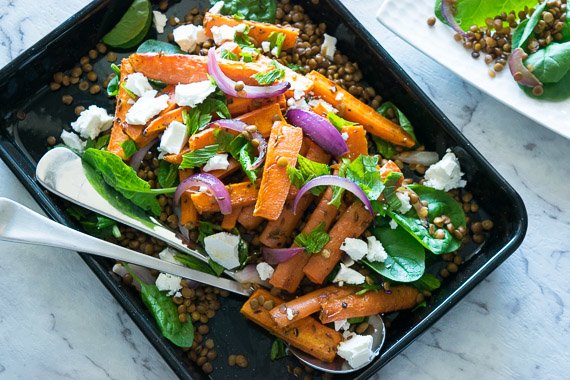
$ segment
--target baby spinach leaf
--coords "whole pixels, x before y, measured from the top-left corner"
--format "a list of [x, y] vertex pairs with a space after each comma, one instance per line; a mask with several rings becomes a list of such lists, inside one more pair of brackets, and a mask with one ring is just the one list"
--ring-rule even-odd
[[371, 136], [376, 146], [377, 152], [383, 156], [383, 157], [387, 159], [391, 159], [397, 152], [395, 145], [382, 139], [375, 136]]
[[88, 165], [96, 171], [107, 184], [133, 203], [142, 209], [151, 213], [156, 216], [160, 215], [161, 209], [155, 195], [149, 192], [151, 189], [149, 184], [137, 176], [136, 172], [122, 161], [117, 155], [104, 151], [91, 148], [86, 149], [82, 157], [83, 163]]
[[321, 252], [325, 245], [330, 241], [330, 237], [325, 230], [325, 223], [321, 222], [317, 227], [308, 234], [304, 233], [301, 233], [295, 237], [294, 242], [299, 246], [305, 248], [306, 252], [312, 254]]
[[127, 140], [122, 143], [121, 142], [121, 147], [123, 150], [125, 157], [125, 159], [128, 159], [138, 151], [138, 149], [134, 141], [132, 140]]
[[563, 43], [552, 43], [544, 48], [532, 54], [526, 59], [525, 64], [540, 81], [544, 83], [556, 83], [562, 80], [570, 70], [570, 42]]
[[270, 354], [271, 360], [277, 360], [287, 356], [287, 348], [285, 344], [282, 340], [277, 338], [272, 344]]
[[518, 48], [516, 47], [521, 47], [526, 40], [522, 42], [523, 35], [529, 22], [529, 19], [525, 19], [520, 23], [514, 31], [512, 35], [512, 43], [513, 49]]
[[394, 112], [398, 121], [399, 126], [414, 139], [412, 140], [417, 143], [417, 140], [415, 134], [414, 129], [411, 123], [404, 113], [391, 102], [385, 102], [377, 110], [382, 116], [387, 117], [390, 109]]
[[[250, 20], [272, 23], [275, 23], [277, 4], [276, 0], [224, 0], [225, 4], [221, 11], [222, 14], [231, 16], [238, 14], [244, 18]], [[215, 0], [211, 0], [211, 5], [218, 2]]]
[[177, 185], [179, 181], [178, 172], [178, 166], [174, 164], [171, 164], [161, 159], [159, 166], [157, 178], [160, 185], [163, 188], [173, 187]]
[[152, 20], [152, 6], [149, 0], [134, 0], [126, 12], [115, 26], [101, 39], [104, 43], [112, 47], [128, 49], [135, 46], [141, 42], [146, 35], [150, 27]]
[[570, 98], [570, 70], [559, 82], [555, 83], [545, 83], [543, 87], [544, 87], [544, 92], [541, 96], [537, 96], [533, 94], [532, 88], [524, 86], [518, 86], [530, 97], [542, 100], [556, 101], [560, 101], [565, 100]]
[[383, 276], [391, 280], [401, 282], [412, 282], [421, 278], [425, 270], [425, 253], [424, 249], [407, 231], [400, 227], [392, 230], [389, 226], [371, 229], [372, 234], [377, 237], [384, 247], [388, 255], [387, 259], [383, 262], [371, 262], [367, 260], [362, 260], [366, 265]]
[[201, 166], [207, 163], [209, 159], [216, 155], [219, 149], [219, 145], [215, 144], [184, 154], [183, 156], [181, 164], [179, 165], [179, 169], [190, 169]]
[[174, 257], [176, 261], [180, 262], [182, 264], [187, 267], [196, 270], [209, 274], [214, 275], [216, 274], [209, 264], [195, 257], [185, 254], [177, 253]]
[[[513, 50], [520, 47], [524, 47], [529, 38], [534, 34], [534, 30], [540, 20], [541, 20], [542, 14], [548, 2], [544, 1], [544, 2], [536, 7], [535, 11], [532, 15], [527, 22], [524, 22], [519, 25], [513, 34]], [[522, 27], [522, 32], [517, 31]], [[522, 26], [524, 23], [524, 28]], [[517, 38], [515, 39], [515, 34]]]
[[429, 187], [417, 184], [413, 184], [408, 187], [415, 192], [422, 201], [428, 201], [428, 217], [431, 222], [434, 218], [443, 214], [449, 217], [455, 228], [466, 226], [466, 219], [465, 214], [460, 204], [446, 192]]
[[106, 148], [110, 140], [110, 134], [106, 134], [99, 137], [95, 140], [93, 140], [89, 138], [87, 139], [85, 149], [89, 148], [100, 149]]
[[208, 263], [214, 274], [215, 275], [219, 277], [224, 272], [225, 268], [219, 264], [214, 261], [210, 258], [208, 261]]
[[120, 76], [120, 69], [115, 63], [111, 64], [111, 69], [114, 71], [115, 75], [109, 82], [107, 88], [107, 93], [110, 97], [118, 95]]
[[413, 286], [417, 288], [420, 291], [429, 291], [429, 292], [433, 291], [437, 289], [441, 286], [441, 283], [439, 279], [433, 275], [428, 273], [425, 273], [422, 277], [413, 283]]
[[154, 53], [177, 54], [187, 54], [178, 47], [174, 45], [167, 42], [155, 40], [153, 39], [149, 39], [142, 43], [137, 49], [136, 53]]
[[104, 239], [110, 237], [121, 238], [121, 233], [116, 222], [113, 220], [86, 209], [80, 207], [75, 205], [72, 205], [66, 209], [67, 213], [78, 222], [79, 222], [87, 233], [93, 236]]

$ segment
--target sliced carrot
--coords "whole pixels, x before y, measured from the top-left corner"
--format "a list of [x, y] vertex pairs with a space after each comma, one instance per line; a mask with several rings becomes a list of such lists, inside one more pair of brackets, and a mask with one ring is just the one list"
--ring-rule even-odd
[[198, 222], [199, 218], [198, 213], [195, 207], [191, 198], [191, 192], [184, 192], [181, 197], [180, 202], [181, 214], [180, 219], [180, 223], [183, 225], [191, 224], [192, 225]]
[[222, 229], [229, 231], [231, 230], [236, 226], [237, 220], [242, 210], [242, 207], [233, 207], [231, 213], [227, 215], [224, 215], [221, 225]]
[[281, 213], [291, 185], [289, 178], [286, 171], [287, 165], [296, 165], [297, 160], [297, 156], [301, 148], [303, 140], [303, 133], [301, 129], [294, 127], [282, 122], [275, 122], [269, 138], [268, 145], [259, 194], [254, 212], [254, 216], [260, 216], [270, 220], [276, 220]]
[[[283, 327], [287, 326], [311, 315], [321, 310], [321, 305], [330, 300], [334, 299], [343, 298], [356, 292], [356, 288], [347, 286], [343, 287], [333, 286], [319, 289], [301, 296], [278, 306], [275, 306], [269, 313], [278, 326]], [[289, 319], [291, 313], [294, 317]]]
[[232, 117], [236, 117], [255, 110], [272, 104], [278, 104], [283, 110], [286, 105], [286, 99], [284, 95], [282, 95], [277, 97], [260, 99], [252, 99], [242, 98], [228, 97], [227, 102], [229, 111]]
[[260, 217], [253, 216], [253, 212], [255, 208], [255, 205], [248, 206], [242, 207], [242, 211], [238, 218], [238, 223], [248, 230], [255, 230], [263, 223], [264, 219]]
[[368, 292], [363, 295], [352, 294], [344, 297], [327, 300], [322, 306], [320, 317], [321, 323], [329, 323], [335, 321], [351, 318], [365, 317], [377, 314], [390, 312], [407, 309], [414, 307], [417, 303], [418, 290], [410, 286], [396, 286], [391, 288], [391, 293], [380, 291], [374, 291]]
[[213, 170], [209, 172], [208, 173], [213, 175], [220, 179], [222, 179], [232, 174], [241, 168], [241, 164], [236, 160], [230, 157], [228, 160], [229, 164], [228, 168], [224, 170], [220, 169], [221, 170]]
[[[233, 207], [241, 207], [255, 204], [258, 197], [258, 183], [254, 184], [248, 181], [239, 183], [231, 184], [226, 187], [230, 195], [231, 203]], [[220, 211], [216, 198], [208, 194], [200, 192], [201, 193], [193, 193], [191, 196], [194, 205], [200, 214]]]
[[320, 102], [314, 106], [312, 107], [312, 111], [325, 118], [327, 118], [328, 112], [329, 112], [325, 106]]
[[130, 97], [126, 90], [122, 85], [126, 77], [133, 72], [132, 67], [127, 59], [123, 59], [121, 63], [120, 81], [118, 88], [118, 93], [116, 97], [116, 102], [115, 117], [107, 150], [117, 155], [124, 160], [125, 158], [125, 154], [122, 147], [122, 144], [132, 139], [123, 130], [123, 126], [125, 123], [126, 115], [131, 106], [129, 102]]
[[342, 133], [345, 133], [349, 136], [346, 142], [348, 149], [348, 153], [344, 156], [352, 160], [357, 158], [361, 155], [368, 155], [368, 142], [366, 138], [366, 133], [362, 125], [350, 125], [342, 127]]
[[414, 139], [399, 126], [385, 118], [369, 106], [365, 104], [348, 92], [318, 72], [313, 71], [306, 75], [314, 81], [313, 92], [339, 110], [339, 116], [356, 123], [363, 125], [368, 132], [385, 140], [400, 146], [411, 147], [415, 145]]
[[320, 360], [327, 362], [332, 362], [336, 356], [336, 348], [343, 339], [342, 335], [333, 329], [323, 325], [312, 317], [302, 319], [286, 327], [281, 328], [273, 321], [268, 310], [260, 306], [254, 310], [251, 306], [251, 301], [261, 296], [267, 301], [271, 301], [276, 305], [281, 305], [284, 301], [274, 296], [265, 289], [257, 289], [242, 307], [240, 311], [245, 317], [291, 345], [311, 355]]
[[321, 284], [342, 258], [342, 254], [340, 247], [346, 238], [357, 238], [367, 229], [372, 220], [372, 216], [370, 214], [361, 203], [355, 202], [342, 214], [329, 233], [330, 241], [326, 244], [321, 253], [313, 255], [303, 269], [306, 276], [314, 283]]
[[272, 32], [283, 33], [285, 37], [282, 48], [285, 50], [289, 49], [295, 46], [299, 33], [299, 29], [288, 26], [284, 26], [247, 20], [238, 20], [232, 17], [207, 12], [204, 18], [204, 29], [207, 36], [212, 38], [212, 27], [226, 25], [232, 27], [236, 26], [240, 24], [244, 24], [250, 28], [249, 32], [249, 36], [256, 41], [258, 46], [264, 41], [266, 41]]
[[271, 130], [273, 125], [276, 121], [285, 122], [281, 109], [280, 105], [277, 103], [273, 103], [263, 107], [237, 117], [237, 119], [242, 121], [248, 124], [256, 126], [258, 131], [266, 138], [270, 136]]
[[[393, 161], [389, 160], [380, 168], [380, 171], [381, 177], [384, 181], [388, 175], [392, 172], [402, 173], [400, 168]], [[404, 177], [402, 176], [397, 183], [396, 187], [401, 186], [402, 182], [403, 184]]]
[[[295, 293], [304, 276], [303, 269], [312, 256], [307, 253], [301, 253], [286, 261], [277, 265], [273, 275], [270, 280], [272, 286], [285, 290], [290, 293]], [[338, 210], [335, 206], [328, 204], [332, 198], [333, 191], [328, 187], [324, 194], [302, 230], [303, 233], [308, 234], [316, 228], [319, 224], [324, 223], [324, 230], [327, 232], [336, 217]]]
[[194, 171], [191, 169], [181, 169], [178, 171], [179, 177], [179, 181], [182, 182], [193, 174], [194, 174]]
[[171, 110], [160, 115], [151, 121], [148, 125], [143, 132], [144, 135], [156, 135], [160, 133], [166, 129], [173, 121], [183, 122], [182, 114], [184, 110], [189, 110], [189, 107], [179, 107]]

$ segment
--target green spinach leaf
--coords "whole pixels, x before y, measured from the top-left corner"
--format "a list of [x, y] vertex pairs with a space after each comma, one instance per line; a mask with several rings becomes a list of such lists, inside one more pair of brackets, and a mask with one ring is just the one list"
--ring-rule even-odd
[[330, 237], [325, 230], [325, 223], [321, 222], [317, 227], [308, 234], [304, 233], [301, 233], [295, 237], [294, 242], [300, 247], [305, 248], [306, 252], [312, 254], [321, 252], [325, 245], [330, 241]]
[[121, 238], [121, 233], [116, 222], [113, 220], [86, 209], [80, 207], [75, 205], [72, 205], [65, 210], [74, 219], [79, 222], [87, 233], [93, 236], [104, 239], [110, 237]]
[[449, 217], [455, 228], [461, 227], [466, 227], [466, 216], [461, 206], [454, 198], [444, 191], [417, 184], [413, 184], [408, 187], [415, 192], [422, 201], [428, 201], [428, 217], [431, 222], [434, 218], [443, 214]]
[[270, 354], [271, 360], [277, 360], [287, 356], [287, 348], [284, 342], [280, 339], [276, 339], [272, 344], [271, 348], [271, 352]]
[[441, 283], [439, 279], [433, 275], [428, 273], [425, 273], [422, 277], [413, 283], [414, 287], [415, 287], [420, 291], [427, 291], [431, 292], [437, 289], [441, 286]]
[[123, 150], [125, 157], [125, 159], [128, 159], [138, 151], [138, 148], [133, 140], [127, 140], [122, 143], [121, 142], [121, 147]]
[[[520, 47], [524, 48], [528, 40], [534, 33], [534, 29], [538, 24], [542, 16], [542, 14], [547, 4], [546, 0], [536, 7], [535, 11], [530, 18], [521, 23], [517, 28], [513, 34], [512, 42], [513, 50]], [[522, 32], [518, 30], [522, 28]]]
[[187, 54], [181, 50], [178, 46], [162, 41], [152, 39], [148, 39], [140, 45], [137, 49], [136, 53], [153, 53], [176, 54]]
[[371, 136], [375, 144], [377, 150], [379, 154], [381, 154], [384, 158], [389, 159], [391, 159], [397, 152], [395, 145], [382, 139], [375, 136]]
[[183, 158], [181, 163], [178, 169], [190, 169], [201, 166], [207, 163], [209, 159], [216, 155], [219, 150], [219, 145], [215, 144], [184, 154]]
[[208, 236], [212, 235], [215, 233], [223, 231], [223, 230], [220, 226], [213, 223], [208, 222], [204, 221], [199, 221], [198, 224], [199, 235], [197, 239], [199, 243], [203, 246], [204, 246], [204, 239]]
[[564, 43], [552, 43], [532, 54], [526, 59], [525, 64], [540, 81], [544, 83], [556, 83], [562, 80], [570, 71], [570, 42], [566, 42]]
[[387, 117], [390, 109], [394, 112], [398, 121], [399, 126], [414, 139], [412, 140], [417, 143], [417, 140], [415, 134], [414, 129], [410, 121], [400, 109], [390, 102], [385, 102], [377, 110], [382, 116]]
[[110, 134], [106, 134], [99, 137], [95, 140], [93, 140], [89, 138], [87, 139], [85, 149], [92, 148], [97, 149], [101, 149], [106, 148], [110, 140]]
[[178, 166], [174, 164], [171, 164], [161, 159], [159, 166], [157, 178], [159, 183], [162, 188], [167, 188], [177, 186], [179, 182], [178, 171]]
[[178, 253], [174, 257], [176, 261], [180, 262], [180, 263], [189, 268], [213, 275], [217, 275], [209, 264], [195, 257], [186, 254]]
[[[222, 14], [227, 15], [234, 15], [238, 14], [244, 18], [250, 20], [272, 23], [275, 23], [277, 7], [277, 2], [274, 0], [224, 0], [225, 4], [221, 11]], [[211, 0], [211, 5], [218, 2], [215, 0]]]
[[120, 69], [116, 64], [112, 63], [111, 68], [115, 74], [115, 75], [109, 82], [107, 88], [107, 92], [108, 96], [112, 97], [118, 95], [120, 76]]

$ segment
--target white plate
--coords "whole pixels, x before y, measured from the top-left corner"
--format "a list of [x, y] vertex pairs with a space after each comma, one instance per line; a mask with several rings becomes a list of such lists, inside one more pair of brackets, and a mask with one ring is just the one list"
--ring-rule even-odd
[[507, 69], [497, 74], [497, 78], [491, 78], [488, 73], [488, 68], [483, 59], [483, 55], [477, 60], [473, 59], [465, 48], [453, 38], [454, 33], [452, 29], [438, 20], [434, 27], [429, 27], [426, 22], [429, 17], [434, 15], [434, 0], [385, 0], [377, 14], [377, 19], [385, 26], [411, 45], [477, 88], [520, 113], [565, 137], [570, 139], [570, 99], [556, 102], [540, 100], [529, 97], [518, 87]]

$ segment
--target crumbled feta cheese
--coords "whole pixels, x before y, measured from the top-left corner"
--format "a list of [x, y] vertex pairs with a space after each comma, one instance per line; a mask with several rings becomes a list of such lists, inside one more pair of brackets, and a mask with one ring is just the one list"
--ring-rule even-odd
[[77, 134], [63, 130], [60, 137], [65, 145], [70, 148], [80, 153], [85, 149], [86, 143], [85, 141], [81, 140], [79, 136]]
[[286, 310], [287, 318], [289, 321], [294, 320], [292, 319], [296, 316], [295, 315], [292, 309], [288, 308]]
[[401, 204], [400, 209], [399, 207], [398, 212], [402, 214], [406, 214], [412, 207], [410, 203], [410, 198], [408, 194], [404, 193], [396, 192], [396, 197], [400, 200]]
[[300, 109], [308, 111], [312, 110], [311, 109], [305, 99], [303, 98], [297, 100], [293, 98], [289, 98], [287, 101], [287, 105], [289, 109]]
[[329, 60], [333, 60], [336, 50], [336, 46], [337, 40], [336, 38], [325, 33], [324, 36], [324, 40], [322, 45], [321, 46], [321, 54], [325, 55]]
[[358, 261], [364, 257], [368, 252], [368, 248], [367, 243], [360, 239], [350, 238], [346, 238], [342, 244], [340, 248], [343, 251], [354, 260]]
[[347, 141], [349, 137], [348, 133], [347, 132], [343, 132], [341, 135], [344, 141]]
[[168, 95], [161, 95], [155, 98], [157, 93], [156, 89], [151, 91], [148, 91], [143, 94], [128, 111], [126, 117], [126, 122], [135, 125], [144, 125], [155, 116], [168, 107]]
[[178, 84], [175, 88], [174, 100], [178, 105], [183, 106], [195, 107], [197, 105], [201, 103], [212, 93], [216, 90], [216, 85], [209, 80], [187, 84]]
[[341, 329], [344, 331], [348, 330], [350, 327], [350, 323], [348, 323], [347, 319], [341, 319], [343, 320], [334, 321], [334, 327], [336, 331], [340, 331]]
[[247, 27], [247, 25], [241, 23], [234, 27], [235, 32], [238, 33], [244, 33]]
[[73, 130], [80, 134], [81, 137], [95, 139], [100, 133], [109, 129], [113, 123], [113, 116], [108, 115], [106, 109], [93, 105], [92, 104], [89, 108], [81, 112], [79, 117], [76, 121], [71, 123]]
[[256, 269], [258, 273], [261, 280], [264, 281], [269, 280], [272, 276], [274, 272], [274, 268], [270, 265], [264, 262], [260, 262], [262, 263], [257, 264]]
[[225, 3], [223, 2], [225, 1], [218, 1], [210, 8], [208, 12], [212, 14], [220, 14], [223, 7]]
[[354, 334], [351, 338], [340, 343], [337, 348], [337, 354], [344, 359], [347, 360], [349, 365], [353, 368], [358, 368], [367, 363], [370, 359], [373, 353], [372, 350], [373, 338], [369, 335], [358, 335]]
[[148, 80], [142, 73], [134, 73], [127, 76], [126, 80], [124, 85], [126, 89], [130, 91], [134, 94], [140, 97], [148, 91], [152, 91], [153, 89]]
[[174, 264], [180, 265], [182, 264], [175, 259], [175, 255], [177, 254], [177, 251], [169, 247], [166, 247], [165, 249], [160, 252], [159, 253], [159, 257], [160, 259]]
[[278, 57], [279, 53], [278, 55], [279, 51], [277, 46], [276, 46], [272, 49], [271, 50], [271, 54], [276, 57]]
[[180, 277], [165, 273], [160, 273], [156, 280], [155, 284], [160, 291], [167, 291], [169, 296], [173, 295], [181, 289], [182, 287], [180, 283], [182, 278]]
[[261, 45], [263, 52], [267, 53], [270, 52], [270, 45], [271, 45], [269, 41], [264, 41], [260, 43], [262, 44]]
[[377, 240], [375, 236], [370, 236], [367, 238], [368, 242], [368, 252], [366, 256], [367, 259], [372, 262], [383, 262], [387, 259], [388, 255], [383, 246], [381, 242]]
[[339, 283], [340, 287], [345, 283], [349, 284], [353, 284], [355, 285], [364, 283], [366, 277], [355, 270], [351, 269], [347, 267], [341, 262], [339, 271], [333, 280], [334, 283]]
[[220, 26], [212, 26], [211, 30], [214, 41], [216, 45], [221, 45], [225, 41], [234, 41], [236, 31], [234, 27], [231, 27], [227, 25], [222, 25]]
[[466, 181], [460, 178], [464, 175], [461, 171], [460, 165], [458, 160], [454, 153], [448, 151], [444, 157], [438, 162], [430, 166], [425, 173], [425, 180], [424, 185], [440, 190], [448, 191], [452, 189], [465, 187]]
[[188, 140], [188, 130], [186, 125], [176, 120], [171, 122], [162, 135], [159, 150], [163, 154], [178, 154], [181, 150]]
[[296, 101], [300, 100], [305, 96], [305, 92], [302, 90], [294, 89], [294, 94], [293, 96]]
[[329, 103], [323, 100], [319, 99], [312, 99], [307, 103], [313, 108], [319, 105], [319, 104], [323, 106], [327, 111], [328, 112], [338, 113], [339, 111]]
[[231, 269], [239, 266], [239, 253], [240, 237], [226, 232], [221, 232], [209, 236], [204, 239], [205, 249], [211, 259], [222, 266], [227, 269]]
[[225, 170], [229, 167], [228, 154], [223, 153], [225, 154], [217, 154], [210, 158], [204, 166], [203, 171], [207, 172], [215, 170]]
[[173, 36], [176, 43], [180, 46], [181, 50], [188, 52], [191, 52], [195, 50], [197, 45], [206, 41], [207, 37], [204, 30], [202, 26], [198, 26], [191, 24], [185, 24], [187, 25], [182, 25], [177, 28], [173, 30]]
[[397, 222], [395, 220], [391, 219], [389, 223], [390, 228], [392, 229], [396, 229], [398, 226]]
[[164, 14], [158, 11], [153, 11], [153, 22], [156, 29], [158, 33], [163, 33], [164, 31], [165, 25], [166, 27], [167, 18]]

